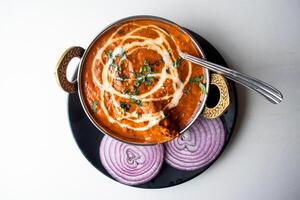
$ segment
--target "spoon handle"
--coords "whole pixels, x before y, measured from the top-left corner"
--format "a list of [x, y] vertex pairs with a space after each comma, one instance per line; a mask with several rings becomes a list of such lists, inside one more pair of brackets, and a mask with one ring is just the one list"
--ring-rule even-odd
[[226, 77], [252, 90], [257, 92], [263, 96], [272, 103], [277, 104], [281, 102], [283, 98], [283, 96], [280, 91], [275, 88], [272, 86], [262, 81], [250, 76], [236, 71], [222, 66], [202, 59], [193, 56], [180, 52], [180, 57], [191, 62], [202, 66], [210, 70], [225, 76]]

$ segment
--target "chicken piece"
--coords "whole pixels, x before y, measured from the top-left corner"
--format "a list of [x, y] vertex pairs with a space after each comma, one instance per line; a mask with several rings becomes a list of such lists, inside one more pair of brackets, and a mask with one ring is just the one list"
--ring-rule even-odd
[[145, 114], [154, 113], [159, 112], [160, 110], [159, 106], [155, 105], [155, 103], [153, 102], [147, 102], [142, 104], [144, 105], [141, 107], [141, 108]]

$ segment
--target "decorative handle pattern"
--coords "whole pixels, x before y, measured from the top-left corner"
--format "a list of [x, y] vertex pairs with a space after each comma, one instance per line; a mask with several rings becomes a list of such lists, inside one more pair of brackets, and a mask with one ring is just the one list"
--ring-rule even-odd
[[63, 90], [69, 93], [75, 93], [77, 90], [77, 81], [71, 82], [67, 80], [66, 73], [69, 62], [75, 57], [77, 57], [81, 58], [83, 55], [85, 50], [81, 47], [75, 46], [76, 47], [71, 47], [66, 50], [62, 55], [57, 64], [55, 73], [58, 83]]
[[205, 106], [204, 110], [202, 114], [205, 118], [211, 119], [216, 118], [223, 114], [226, 111], [230, 104], [229, 88], [228, 87], [226, 79], [221, 75], [213, 73], [211, 75], [211, 80], [210, 84], [214, 85], [218, 88], [220, 95], [219, 101], [218, 102], [216, 106], [212, 108]]

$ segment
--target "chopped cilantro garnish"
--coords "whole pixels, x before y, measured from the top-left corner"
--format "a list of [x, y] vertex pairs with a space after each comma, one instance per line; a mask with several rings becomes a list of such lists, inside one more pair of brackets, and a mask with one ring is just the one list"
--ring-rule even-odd
[[124, 63], [125, 59], [123, 59], [120, 61], [120, 65], [122, 65]]
[[201, 90], [202, 94], [206, 94], [206, 89], [205, 85], [200, 82], [199, 85], [199, 86]]
[[134, 91], [133, 91], [132, 95], [138, 95], [139, 93], [139, 88], [138, 87], [134, 87]]
[[124, 33], [125, 31], [122, 29], [120, 29], [117, 33], [120, 35]]
[[148, 61], [146, 60], [144, 60], [144, 63], [142, 67], [141, 68], [140, 72], [143, 74], [147, 74], [152, 73], [152, 69]]
[[147, 66], [149, 66], [149, 62], [145, 59], [144, 61], [144, 65]]
[[204, 78], [203, 76], [198, 76], [190, 78], [189, 82], [192, 83], [198, 84], [199, 88], [200, 88], [202, 93], [205, 94], [206, 94], [206, 88], [204, 84], [201, 82], [205, 79]]
[[113, 56], [113, 52], [111, 50], [106, 53], [108, 57], [108, 58], [112, 58]]
[[125, 59], [127, 56], [127, 52], [126, 51], [122, 51], [121, 55], [120, 53], [119, 56], [121, 59]]
[[124, 102], [120, 102], [120, 106], [124, 111], [128, 111], [130, 107], [130, 105]]
[[135, 96], [139, 94], [139, 88], [138, 87], [134, 87], [134, 89], [132, 93], [129, 89], [125, 89], [123, 92], [123, 94], [127, 94], [130, 95]]
[[134, 85], [135, 87], [139, 87], [142, 83], [144, 83], [148, 85], [151, 85], [154, 79], [154, 78], [148, 75], [152, 73], [152, 69], [150, 65], [146, 59], [144, 62], [144, 64], [141, 68], [139, 73], [134, 73], [135, 79]]
[[120, 71], [121, 71], [121, 67], [117, 64], [116, 64], [114, 60], [113, 61], [110, 65], [111, 66], [113, 70]]
[[93, 112], [97, 112], [97, 108], [98, 102], [97, 100], [94, 100], [92, 103], [91, 107], [93, 111]]
[[122, 82], [126, 79], [122, 77], [116, 77], [115, 80]]
[[178, 67], [179, 67], [183, 60], [180, 56], [177, 60], [176, 58], [176, 61], [173, 63], [173, 67], [177, 68]]
[[205, 77], [201, 76], [197, 76], [195, 77], [191, 77], [189, 81], [191, 83], [200, 83], [203, 79]]
[[134, 86], [137, 87], [141, 86], [139, 85], [144, 82], [144, 77], [136, 77], [134, 82]]
[[[112, 59], [112, 61], [110, 65], [111, 66], [113, 70], [121, 71], [121, 69], [120, 65], [122, 65], [123, 64], [125, 59], [126, 59], [127, 54], [126, 51], [121, 51], [121, 53], [116, 54], [118, 55], [114, 54], [115, 53], [111, 50], [106, 53], [109, 59]], [[119, 64], [116, 63], [116, 57], [120, 57], [120, 59]]]
[[125, 89], [123, 92], [123, 94], [130, 94], [130, 90], [129, 89]]
[[144, 67], [143, 65], [141, 69], [143, 70], [141, 72], [145, 74], [146, 73], [151, 73], [152, 71], [151, 66], [147, 65], [144, 65]]
[[137, 104], [138, 106], [142, 106], [142, 101], [137, 99], [136, 98], [132, 96], [130, 99], [131, 102]]
[[145, 82], [147, 85], [151, 85], [154, 80], [154, 77], [151, 77], [147, 75], [145, 77]]
[[121, 82], [122, 82], [126, 80], [127, 79], [129, 78], [125, 76], [118, 76], [114, 79]]

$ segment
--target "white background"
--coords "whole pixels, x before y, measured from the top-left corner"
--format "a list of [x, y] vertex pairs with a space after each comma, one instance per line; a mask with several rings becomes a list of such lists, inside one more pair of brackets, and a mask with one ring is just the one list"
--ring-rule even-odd
[[[0, 152], [0, 199], [115, 199], [120, 200], [131, 199], [171, 199], [175, 200], [190, 199], [244, 199], [300, 199], [299, 187], [300, 183], [300, 92], [299, 88], [300, 62], [300, 1], [264, 1], [260, 0], [244, 1], [223, 1], [159, 0], [135, 1], [115, 0], [95, 1], [55, 0], [46, 2], [38, 1], [30, 1], [0, 0]], [[184, 184], [167, 189], [151, 190], [138, 189], [122, 185], [104, 176], [98, 171], [84, 158], [72, 137], [67, 116], [67, 95], [57, 86], [54, 74], [54, 68], [59, 57], [66, 48], [77, 44], [86, 48], [93, 38], [107, 25], [121, 18], [137, 14], [147, 14], [165, 17], [199, 33], [209, 41], [222, 53], [226, 60], [234, 69], [247, 73], [272, 84], [283, 92], [284, 100], [280, 105], [273, 105], [258, 95], [238, 86], [239, 109], [236, 133], [227, 149], [218, 161], [203, 174]]]

